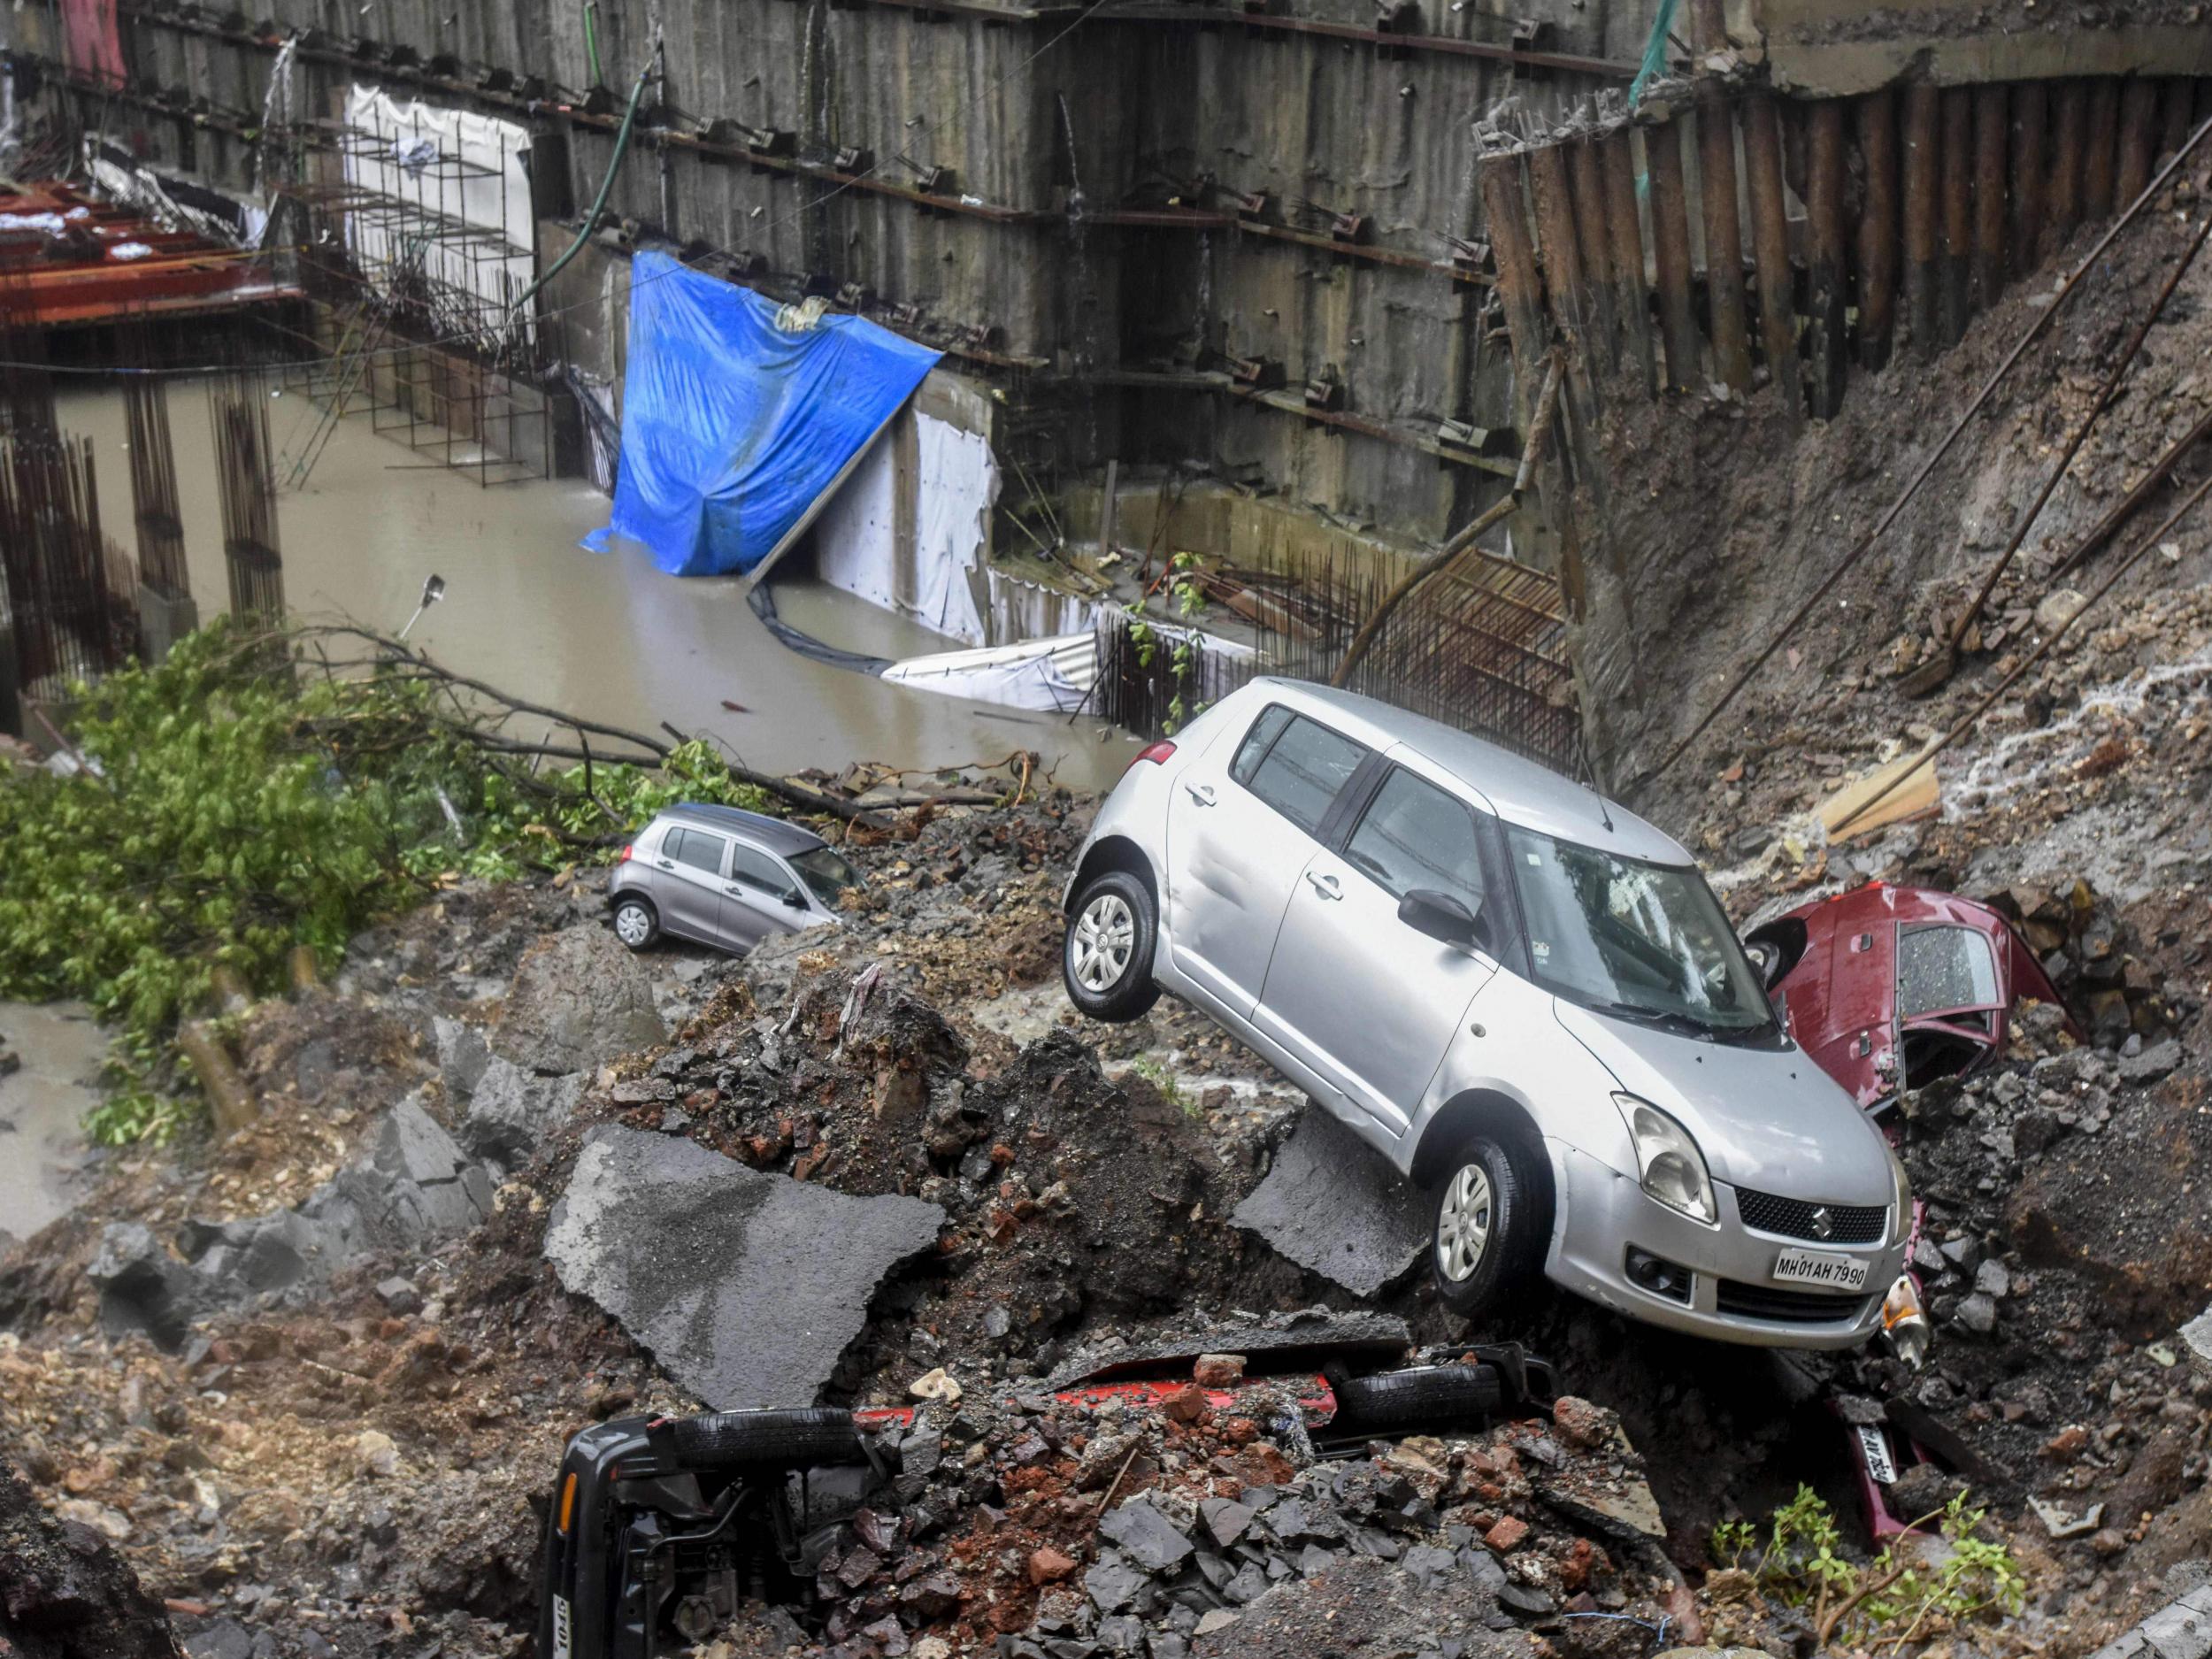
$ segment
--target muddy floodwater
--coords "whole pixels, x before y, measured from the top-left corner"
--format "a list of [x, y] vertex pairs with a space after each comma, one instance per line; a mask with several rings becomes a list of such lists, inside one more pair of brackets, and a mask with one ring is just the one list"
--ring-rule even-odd
[[[409, 638], [446, 665], [530, 701], [658, 735], [660, 722], [721, 737], [748, 765], [777, 772], [872, 760], [926, 768], [998, 760], [1018, 748], [1039, 752], [1056, 781], [1080, 788], [1110, 785], [1135, 746], [1092, 718], [1025, 713], [914, 691], [806, 658], [777, 643], [749, 610], [741, 580], [666, 577], [634, 545], [603, 556], [581, 549], [579, 539], [607, 522], [610, 501], [580, 480], [479, 487], [470, 477], [425, 462], [357, 414], [340, 422], [303, 488], [280, 490], [279, 513], [288, 607], [296, 618], [351, 618], [389, 633], [406, 623], [427, 574], [443, 576], [447, 596], [420, 619]], [[204, 619], [226, 608], [227, 581], [205, 395], [198, 383], [173, 381], [168, 396], [192, 588]], [[794, 578], [776, 585], [783, 619], [833, 645], [894, 659], [955, 647], [908, 620], [820, 584]], [[115, 391], [74, 388], [59, 400], [63, 428], [96, 440], [103, 526], [121, 546], [134, 546], [123, 404]], [[302, 395], [273, 397], [270, 425], [280, 482], [321, 415]]]
[[27, 1238], [73, 1208], [73, 1179], [87, 1152], [81, 1118], [98, 1098], [95, 1087], [105, 1050], [105, 1038], [86, 1008], [65, 1002], [35, 1006], [0, 1002], [0, 1049], [12, 1049], [20, 1056], [21, 1067], [0, 1079], [0, 1234]]

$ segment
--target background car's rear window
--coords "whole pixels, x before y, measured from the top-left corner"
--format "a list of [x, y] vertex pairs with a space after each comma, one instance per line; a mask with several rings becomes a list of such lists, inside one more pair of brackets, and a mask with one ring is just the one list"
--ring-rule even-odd
[[[1302, 717], [1276, 706], [1265, 711], [1256, 723], [1231, 770], [1254, 794], [1310, 833], [1317, 830], [1336, 796], [1366, 757], [1366, 748]], [[1263, 749], [1258, 747], [1267, 727], [1277, 715], [1284, 717]], [[1247, 769], [1247, 758], [1257, 749], [1257, 758]]]
[[1986, 940], [1970, 930], [1953, 925], [1906, 929], [1900, 938], [1897, 956], [1898, 1012], [1903, 1018], [1943, 1010], [1994, 1005], [1998, 1001], [1995, 964]]
[[664, 847], [665, 856], [676, 862], [712, 873], [718, 873], [724, 845], [722, 839], [699, 831], [677, 827], [668, 830]]

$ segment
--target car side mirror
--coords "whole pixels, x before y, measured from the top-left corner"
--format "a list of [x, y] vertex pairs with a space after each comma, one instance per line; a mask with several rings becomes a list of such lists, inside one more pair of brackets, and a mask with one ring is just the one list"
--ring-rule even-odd
[[1397, 907], [1399, 919], [1417, 931], [1448, 945], [1463, 949], [1473, 949], [1489, 932], [1477, 910], [1455, 895], [1437, 889], [1409, 889]]
[[790, 907], [803, 910], [807, 908], [807, 901], [803, 892], [795, 888], [786, 890], [783, 895], [784, 902]]

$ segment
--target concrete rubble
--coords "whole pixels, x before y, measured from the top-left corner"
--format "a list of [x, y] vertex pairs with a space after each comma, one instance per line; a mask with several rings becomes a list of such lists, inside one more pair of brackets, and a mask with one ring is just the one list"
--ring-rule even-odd
[[1289, 1140], [1279, 1148], [1268, 1175], [1234, 1210], [1233, 1222], [1256, 1233], [1284, 1257], [1323, 1275], [1359, 1296], [1371, 1296], [1410, 1270], [1427, 1246], [1432, 1204], [1335, 1117], [1319, 1105], [1309, 1104]]
[[749, 1169], [684, 1139], [603, 1124], [587, 1135], [566, 1189], [550, 1214], [543, 1250], [568, 1290], [588, 1297], [620, 1320], [668, 1374], [715, 1409], [734, 1409], [810, 1401], [865, 1323], [869, 1300], [889, 1269], [933, 1245], [946, 1214], [936, 1205], [901, 1197], [859, 1198]]

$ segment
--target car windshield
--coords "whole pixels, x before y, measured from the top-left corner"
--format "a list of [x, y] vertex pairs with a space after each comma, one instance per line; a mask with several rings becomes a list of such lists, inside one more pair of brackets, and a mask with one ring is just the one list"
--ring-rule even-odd
[[1533, 975], [1540, 985], [1574, 1002], [1629, 1018], [1686, 1025], [1732, 1037], [1769, 1031], [1774, 1019], [1760, 983], [1716, 897], [1695, 869], [1648, 864], [1518, 828], [1508, 829], [1510, 862], [1526, 923]]
[[1899, 939], [1896, 964], [1898, 1013], [1903, 1018], [1957, 1010], [2000, 1006], [1995, 964], [1986, 939], [1967, 928], [1948, 925], [1904, 929]]
[[790, 856], [789, 862], [815, 895], [826, 907], [836, 910], [841, 892], [861, 889], [864, 885], [859, 874], [838, 853], [825, 846]]

